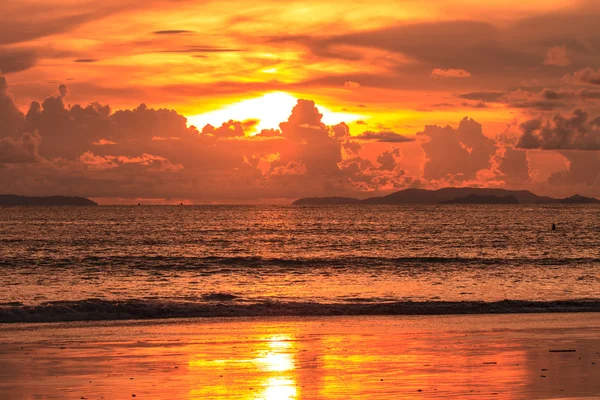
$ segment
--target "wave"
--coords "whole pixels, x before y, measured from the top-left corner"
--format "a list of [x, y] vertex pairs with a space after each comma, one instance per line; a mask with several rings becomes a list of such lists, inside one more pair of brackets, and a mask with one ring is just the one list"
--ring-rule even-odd
[[147, 301], [143, 300], [109, 301], [98, 299], [89, 299], [78, 301], [59, 301], [30, 306], [14, 303], [5, 303], [0, 306], [0, 323], [14, 323], [104, 320], [181, 318], [204, 317], [311, 316], [391, 315], [428, 315], [473, 314], [543, 313], [586, 312], [600, 312], [600, 299], [581, 299], [554, 301], [535, 301], [507, 300], [495, 302], [464, 301], [460, 302], [434, 301], [414, 302], [410, 301], [390, 302], [374, 302], [328, 303], [271, 301], [253, 303], [237, 303], [225, 294], [216, 294], [211, 299], [216, 301], [200, 303]]
[[79, 267], [118, 267], [138, 269], [185, 269], [238, 268], [251, 267], [256, 268], [265, 267], [302, 268], [306, 267], [319, 268], [375, 268], [379, 267], [390, 268], [415, 267], [425, 268], [433, 265], [482, 267], [487, 266], [557, 266], [600, 263], [600, 257], [575, 257], [571, 258], [559, 257], [489, 257], [442, 257], [438, 256], [392, 257], [383, 257], [351, 256], [289, 258], [245, 256], [223, 257], [143, 256], [111, 256], [101, 257], [95, 256], [76, 258], [43, 258], [5, 258], [0, 261], [0, 267], [48, 267], [52, 268]]

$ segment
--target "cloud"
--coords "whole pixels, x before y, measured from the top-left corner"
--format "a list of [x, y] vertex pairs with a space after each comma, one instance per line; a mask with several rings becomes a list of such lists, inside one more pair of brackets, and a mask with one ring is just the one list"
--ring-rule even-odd
[[564, 156], [568, 161], [567, 168], [553, 173], [548, 179], [549, 184], [557, 186], [568, 186], [579, 185], [600, 187], [600, 152], [585, 152], [561, 151], [560, 154]]
[[516, 146], [525, 149], [562, 150], [600, 150], [600, 117], [590, 121], [588, 113], [578, 109], [573, 112], [572, 116], [566, 118], [559, 114], [555, 115], [552, 119], [544, 122], [540, 119], [535, 119], [527, 121], [520, 125], [522, 133]]
[[437, 68], [431, 71], [431, 76], [435, 78], [466, 78], [471, 76], [471, 73], [463, 69], [443, 69]]
[[32, 50], [5, 50], [0, 47], [0, 73], [5, 74], [18, 72], [26, 70], [32, 67], [37, 63], [38, 57], [37, 53]]
[[152, 32], [153, 34], [158, 35], [184, 35], [196, 33], [194, 31], [186, 30], [158, 30], [160, 31], [156, 31]]
[[[113, 145], [118, 144], [115, 142], [110, 140], [104, 139], [100, 139], [96, 141], [91, 143], [92, 145], [96, 146], [100, 146]], [[156, 140], [156, 137], [153, 137], [152, 140]], [[163, 138], [166, 140], [167, 140], [167, 138]], [[160, 139], [162, 139], [161, 137]]]
[[0, 138], [5, 137], [11, 137], [15, 138], [19, 136], [23, 130], [25, 125], [24, 115], [19, 110], [16, 106], [10, 93], [7, 82], [4, 76], [0, 75]]
[[457, 97], [462, 99], [471, 100], [477, 100], [485, 102], [496, 102], [500, 100], [505, 94], [504, 92], [473, 92], [469, 93], [459, 94]]
[[144, 153], [138, 156], [133, 157], [123, 156], [115, 156], [111, 155], [103, 156], [97, 155], [90, 151], [87, 151], [77, 158], [85, 165], [92, 168], [98, 170], [117, 168], [121, 166], [132, 164], [147, 167], [148, 171], [158, 170], [163, 171], [177, 171], [183, 169], [182, 164], [172, 164], [167, 158], [155, 155]]
[[423, 172], [423, 178], [430, 180], [449, 180], [458, 182], [476, 179], [478, 172], [490, 168], [492, 159], [498, 149], [498, 145], [493, 139], [486, 137], [483, 133], [481, 125], [472, 119], [464, 118], [456, 129], [449, 126], [443, 127], [431, 125], [425, 127], [423, 131], [417, 134], [423, 141], [421, 146], [425, 152], [426, 160]]
[[9, 137], [4, 138], [0, 138], [0, 166], [3, 164], [26, 163], [36, 162], [39, 157], [39, 145], [41, 141], [41, 137], [37, 134], [23, 133], [19, 139], [15, 140]]
[[[472, 74], [480, 79], [485, 76], [499, 80], [499, 72], [504, 80], [507, 75], [520, 74], [520, 72], [539, 65], [539, 59], [532, 50], [533, 44], [523, 41], [512, 28], [501, 29], [487, 22], [472, 20], [444, 20], [442, 21], [411, 23], [401, 22], [395, 25], [364, 31], [356, 31], [339, 35], [313, 37], [301, 36], [278, 39], [298, 42], [310, 48], [316, 58], [339, 58], [350, 63], [364, 61], [364, 51], [358, 51], [366, 48], [395, 53], [402, 56], [400, 60], [389, 63], [388, 73], [383, 78], [380, 74], [349, 76], [345, 76], [344, 80], [353, 80], [369, 86], [388, 86], [424, 85], [423, 78], [427, 75], [441, 77], [466, 77]], [[354, 51], [353, 57], [347, 56]]]
[[361, 87], [361, 85], [357, 82], [351, 81], [347, 81], [345, 82], [344, 83], [344, 87], [350, 89], [357, 89]]
[[572, 64], [567, 54], [566, 46], [555, 46], [549, 49], [543, 62], [543, 65], [566, 66]]
[[66, 85], [64, 84], [60, 84], [58, 88], [60, 97], [64, 97], [68, 95], [68, 90]]
[[600, 85], [600, 68], [596, 69], [590, 68], [589, 67], [577, 71], [571, 74], [565, 75], [563, 79], [568, 82], [579, 84], [583, 84]]
[[[523, 129], [531, 133], [535, 143], [529, 146], [515, 145], [516, 139], [485, 136], [481, 123], [465, 117], [456, 127], [429, 125], [417, 134], [416, 140], [388, 131], [368, 131], [354, 137], [348, 124], [327, 125], [313, 100], [299, 99], [289, 116], [283, 116], [279, 129], [264, 130], [252, 136], [257, 120], [236, 121], [230, 120], [220, 126], [188, 127], [186, 118], [172, 110], [151, 108], [143, 104], [133, 109], [113, 111], [110, 106], [97, 103], [65, 105], [74, 89], [61, 86], [55, 94], [40, 102], [33, 102], [25, 116], [16, 109], [6, 86], [0, 80], [0, 113], [13, 116], [16, 126], [0, 138], [0, 177], [4, 190], [33, 195], [56, 193], [103, 198], [122, 198], [189, 199], [193, 202], [253, 202], [269, 199], [293, 199], [306, 196], [365, 196], [417, 186], [431, 188], [450, 186], [499, 186], [520, 187], [537, 184], [530, 175], [528, 148], [542, 148], [544, 120], [534, 119], [524, 122]], [[582, 175], [583, 169], [574, 164], [553, 175], [546, 185], [569, 188], [569, 182], [586, 185], [598, 178]], [[580, 122], [570, 117], [568, 123], [553, 119], [550, 126], [561, 132], [568, 128], [581, 135], [582, 127], [590, 132], [596, 130], [596, 121], [579, 115]], [[550, 88], [542, 96], [560, 99], [568, 94]], [[578, 144], [574, 150], [560, 149], [580, 156], [582, 147]], [[403, 143], [401, 148], [388, 143]], [[589, 143], [580, 138], [576, 143]]]
[[397, 160], [400, 156], [400, 150], [397, 148], [392, 149], [394, 150], [384, 152], [377, 157], [377, 161], [380, 165], [381, 170], [389, 171], [393, 171], [397, 166]]
[[530, 181], [530, 171], [529, 162], [527, 158], [527, 152], [521, 149], [517, 149], [513, 146], [505, 146], [504, 151], [498, 162], [498, 170], [501, 174], [501, 178], [508, 184], [514, 184], [518, 186], [522, 186], [526, 183]]
[[281, 138], [282, 136], [281, 131], [277, 129], [263, 129], [253, 137], [258, 138]]
[[202, 134], [216, 136], [226, 138], [244, 137], [245, 135], [244, 128], [241, 122], [237, 121], [229, 120], [228, 122], [224, 122], [220, 127], [216, 128], [209, 124], [202, 128]]
[[461, 102], [460, 105], [465, 108], [471, 108], [478, 109], [487, 108], [488, 106], [485, 102], [479, 101], [477, 102]]
[[499, 101], [510, 107], [546, 111], [574, 109], [578, 107], [583, 107], [588, 103], [600, 98], [600, 91], [596, 90], [586, 89], [552, 88], [545, 88], [537, 91], [521, 90], [506, 93]]
[[98, 59], [90, 58], [80, 58], [82, 59], [77, 59], [73, 60], [73, 62], [78, 63], [93, 63], [98, 62]]
[[416, 140], [413, 138], [409, 138], [394, 132], [390, 131], [382, 131], [378, 132], [372, 131], [366, 131], [359, 135], [353, 136], [353, 139], [362, 140], [370, 140], [379, 142], [396, 143], [410, 142]]
[[0, 45], [25, 42], [47, 36], [68, 31], [71, 29], [84, 23], [106, 15], [110, 13], [109, 9], [102, 7], [96, 7], [95, 11], [84, 10], [83, 7], [78, 10], [73, 10], [73, 8], [68, 6], [63, 6], [51, 3], [43, 4], [36, 4], [34, 13], [32, 11], [30, 2], [14, 2], [0, 17]]

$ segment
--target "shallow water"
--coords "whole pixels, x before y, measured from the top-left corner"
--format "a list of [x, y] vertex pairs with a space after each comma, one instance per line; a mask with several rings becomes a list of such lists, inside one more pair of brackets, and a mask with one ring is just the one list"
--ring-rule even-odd
[[[64, 313], [65, 304], [48, 303], [67, 301], [81, 313], [98, 313], [123, 302], [151, 305], [167, 316], [172, 306], [229, 306], [228, 315], [236, 315], [235, 307], [268, 302], [348, 305], [399, 302], [441, 302], [527, 300], [547, 302], [578, 299], [600, 299], [600, 207], [592, 205], [448, 206], [189, 206], [31, 207], [0, 208], [0, 301], [3, 312], [20, 312], [24, 307], [39, 306], [34, 313]], [[550, 231], [553, 222], [559, 229]]]
[[[386, 317], [242, 318], [192, 319], [161, 321], [114, 321], [0, 325], [0, 398], [15, 400], [46, 399], [127, 399], [207, 399], [272, 400], [295, 399], [363, 399], [376, 400], [399, 399], [597, 399], [600, 395], [600, 321], [592, 314], [539, 315], [415, 316]], [[575, 350], [570, 352], [550, 352], [562, 349]]]

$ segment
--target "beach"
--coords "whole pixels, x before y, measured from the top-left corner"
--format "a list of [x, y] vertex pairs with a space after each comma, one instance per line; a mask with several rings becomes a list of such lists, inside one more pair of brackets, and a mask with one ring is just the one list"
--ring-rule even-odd
[[434, 398], [559, 399], [600, 398], [600, 319], [596, 313], [558, 314], [452, 315], [442, 316], [377, 316], [278, 318], [215, 318], [14, 324], [0, 324], [0, 393], [3, 399], [208, 399], [217, 398], [240, 399], [419, 399]]
[[[489, 206], [464, 205], [340, 206], [247, 206], [235, 206], [50, 208], [32, 207], [0, 209], [0, 264], [2, 271], [0, 298], [0, 400], [95, 399], [373, 399], [600, 399], [600, 297], [598, 226], [600, 208], [593, 205], [570, 207], [549, 205]], [[549, 228], [560, 219], [556, 232]]]

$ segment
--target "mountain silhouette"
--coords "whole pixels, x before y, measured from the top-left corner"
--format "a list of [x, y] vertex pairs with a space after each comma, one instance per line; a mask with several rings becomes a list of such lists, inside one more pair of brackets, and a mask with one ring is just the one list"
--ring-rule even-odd
[[343, 197], [322, 197], [302, 198], [292, 203], [296, 205], [305, 205], [318, 204], [322, 205], [333, 204], [438, 204], [442, 203], [453, 204], [584, 204], [600, 202], [600, 200], [577, 195], [564, 199], [555, 198], [537, 195], [527, 190], [513, 190], [489, 188], [457, 188], [452, 187], [435, 190], [418, 189], [412, 188], [402, 190], [385, 196], [362, 199], [358, 199]]
[[566, 204], [593, 204], [600, 203], [600, 200], [596, 199], [597, 198], [585, 197], [578, 194], [575, 195], [561, 200], [561, 203]]
[[444, 204], [519, 204], [519, 201], [513, 196], [500, 197], [498, 196], [484, 196], [473, 194], [467, 196], [445, 201], [439, 203]]

